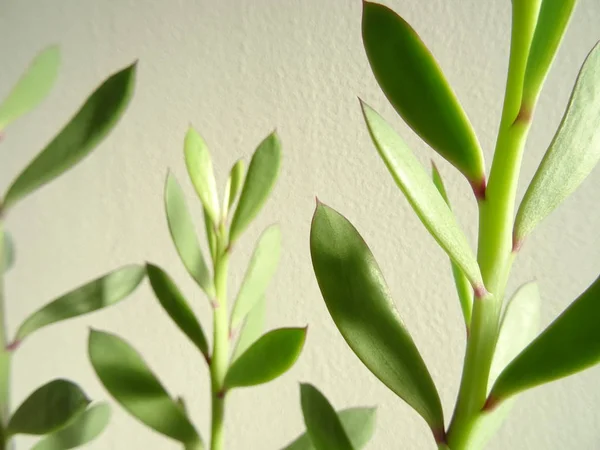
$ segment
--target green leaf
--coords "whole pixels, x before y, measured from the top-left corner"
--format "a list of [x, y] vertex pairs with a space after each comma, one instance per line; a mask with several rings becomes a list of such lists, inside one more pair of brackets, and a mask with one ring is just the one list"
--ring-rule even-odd
[[355, 450], [337, 414], [327, 399], [320, 391], [310, 384], [301, 384], [301, 402], [303, 414], [307, 432], [313, 445], [316, 450]]
[[232, 357], [232, 361], [234, 361], [241, 355], [259, 338], [265, 326], [266, 306], [266, 299], [263, 295], [256, 303], [247, 316], [241, 328], [239, 336]]
[[192, 342], [197, 347], [207, 360], [209, 354], [207, 341], [201, 326], [193, 312], [183, 296], [167, 273], [157, 266], [151, 264], [147, 264], [146, 269], [150, 283], [155, 294], [160, 303], [163, 308], [179, 328]]
[[104, 430], [108, 424], [110, 419], [110, 408], [108, 404], [104, 403], [98, 403], [91, 406], [77, 417], [74, 421], [65, 427], [43, 438], [34, 445], [31, 450], [66, 450], [78, 447], [86, 444], [97, 438]]
[[3, 261], [2, 268], [5, 274], [13, 265], [15, 258], [14, 242], [10, 233], [5, 231], [3, 239], [4, 239], [4, 244], [2, 248], [4, 261]]
[[[473, 291], [471, 286], [468, 280], [460, 268], [451, 260], [450, 260], [452, 272], [466, 327], [469, 329], [472, 315]], [[450, 209], [451, 207], [441, 176], [435, 164], [432, 162], [432, 178], [435, 186]]]
[[205, 208], [203, 208], [204, 220], [206, 237], [213, 262], [216, 260], [217, 252], [217, 237], [214, 226]]
[[263, 232], [256, 246], [237, 297], [231, 316], [231, 329], [236, 329], [260, 299], [264, 296], [269, 283], [275, 272], [279, 261], [281, 241], [281, 232], [278, 225], [272, 225]]
[[584, 292], [549, 326], [510, 363], [499, 376], [490, 394], [489, 404], [493, 405], [517, 393], [560, 378], [579, 372], [600, 362], [600, 329], [597, 318], [600, 313], [600, 277]]
[[202, 253], [197, 237], [191, 217], [188, 210], [182, 190], [174, 175], [169, 172], [166, 179], [164, 196], [166, 215], [171, 236], [180, 257], [188, 272], [197, 283], [209, 297], [213, 298], [215, 293], [213, 282]]
[[542, 0], [541, 6], [531, 45], [525, 73], [523, 92], [523, 103], [529, 106], [533, 105], [540, 91], [550, 67], [559, 47], [576, 3], [576, 0]]
[[225, 379], [225, 388], [229, 389], [237, 387], [244, 387], [262, 384], [274, 380], [290, 369], [299, 357], [306, 338], [306, 328], [280, 328], [266, 333], [252, 345], [230, 366]]
[[234, 243], [237, 239], [257, 215], [265, 203], [274, 186], [279, 173], [281, 162], [281, 145], [277, 134], [274, 132], [263, 140], [254, 153], [249, 166], [248, 171], [241, 192], [238, 204], [232, 219], [230, 230], [230, 241]]
[[185, 137], [184, 148], [185, 161], [190, 178], [200, 200], [207, 212], [213, 224], [218, 224], [220, 219], [218, 194], [210, 154], [206, 143], [196, 130], [190, 127]]
[[[343, 410], [337, 412], [339, 420], [354, 449], [359, 450], [365, 447], [372, 437], [375, 431], [376, 419], [376, 408], [365, 408], [357, 407]], [[315, 450], [308, 434], [304, 433], [282, 450]]]
[[94, 92], [71, 120], [47, 146], [24, 170], [13, 182], [6, 194], [3, 207], [7, 208], [43, 185], [49, 182], [74, 166], [90, 153], [108, 134], [115, 126], [123, 114], [132, 97], [135, 83], [136, 63], [116, 73], [110, 77]]
[[411, 337], [401, 322], [380, 269], [366, 244], [356, 229], [342, 215], [322, 204], [318, 204], [311, 227], [310, 246], [313, 266], [320, 289], [328, 309], [336, 325], [349, 346], [373, 374], [417, 411], [426, 421], [435, 433], [444, 428], [443, 414], [437, 390], [422, 358]]
[[239, 194], [243, 184], [245, 171], [245, 164], [243, 160], [238, 160], [231, 169], [229, 177], [230, 183], [230, 188], [228, 200], [228, 208], [231, 209], [235, 202]]
[[596, 165], [600, 158], [600, 89], [600, 44], [597, 44], [587, 58], [581, 69], [566, 112], [555, 136], [528, 188], [517, 214], [514, 233], [515, 247], [519, 247], [530, 232], [570, 195], [575, 191]]
[[89, 337], [88, 347], [90, 360], [97, 375], [104, 386], [117, 402], [134, 417], [152, 429], [184, 444], [201, 443], [201, 439], [185, 414], [175, 400], [171, 398], [165, 389], [138, 353], [126, 342], [117, 336], [104, 332], [92, 330]]
[[363, 2], [362, 32], [364, 46], [373, 72], [380, 86], [388, 99], [407, 124], [428, 144], [463, 173], [474, 187], [480, 189], [485, 182], [485, 174], [483, 154], [474, 131], [464, 111], [436, 61], [418, 35], [407, 22], [390, 9], [380, 4]]
[[430, 177], [404, 142], [376, 111], [361, 101], [363, 113], [373, 141], [379, 153], [398, 186], [404, 194], [424, 225], [434, 238], [450, 257], [461, 269], [475, 288], [483, 289], [483, 282], [479, 267], [473, 252], [450, 209], [436, 188]]
[[37, 107], [45, 98], [49, 93], [56, 81], [60, 64], [60, 51], [58, 46], [51, 46], [39, 53], [30, 64], [28, 68], [6, 98], [0, 105], [0, 132], [10, 123]]
[[15, 337], [15, 342], [20, 342], [34, 332], [46, 326], [98, 310], [112, 305], [124, 299], [135, 290], [145, 276], [145, 268], [138, 265], [128, 265], [105, 275], [66, 294], [46, 305], [28, 317], [20, 326]]
[[67, 380], [57, 379], [42, 386], [32, 393], [18, 408], [10, 418], [7, 428], [8, 435], [22, 434], [41, 435], [53, 432], [67, 425], [85, 410], [90, 401], [77, 385]]

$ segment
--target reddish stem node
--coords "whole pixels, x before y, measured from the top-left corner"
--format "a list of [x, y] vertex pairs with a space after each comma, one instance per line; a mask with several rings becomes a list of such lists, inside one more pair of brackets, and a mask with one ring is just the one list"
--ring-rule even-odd
[[477, 200], [478, 201], [484, 201], [486, 197], [487, 182], [484, 176], [481, 180], [471, 181], [470, 182], [472, 189]]
[[494, 410], [499, 403], [499, 399], [495, 398], [491, 394], [486, 401], [482, 409], [482, 410], [486, 412], [490, 412]]
[[442, 428], [440, 429], [433, 429], [432, 431], [435, 441], [438, 445], [441, 444], [446, 444], [446, 434], [445, 430]]
[[476, 286], [474, 286], [474, 294], [477, 299], [481, 299], [488, 295], [488, 292], [484, 285], [478, 285]]

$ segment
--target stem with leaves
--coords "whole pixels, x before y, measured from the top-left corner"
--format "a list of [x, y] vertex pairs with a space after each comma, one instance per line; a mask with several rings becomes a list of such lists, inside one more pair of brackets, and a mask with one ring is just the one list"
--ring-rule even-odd
[[5, 310], [4, 277], [5, 267], [5, 247], [4, 223], [0, 216], [0, 450], [4, 450], [7, 448], [6, 435], [6, 427], [8, 423], [10, 408], [10, 372], [11, 354], [7, 347], [7, 336]]

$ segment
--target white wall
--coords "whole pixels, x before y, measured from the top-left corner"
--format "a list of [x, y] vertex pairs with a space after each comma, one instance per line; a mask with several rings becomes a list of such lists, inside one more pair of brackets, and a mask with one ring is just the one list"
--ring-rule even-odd
[[[316, 383], [337, 406], [379, 405], [378, 431], [368, 449], [431, 449], [433, 444], [423, 421], [372, 376], [346, 346], [326, 312], [311, 269], [307, 241], [315, 194], [350, 218], [367, 240], [383, 269], [400, 310], [437, 383], [447, 416], [452, 412], [464, 349], [463, 328], [446, 258], [416, 218], [376, 154], [363, 124], [356, 97], [361, 95], [393, 122], [426, 165], [433, 154], [394, 114], [374, 80], [362, 49], [360, 33], [361, 6], [359, 0], [156, 0], [144, 2], [129, 0], [20, 0], [0, 3], [0, 96], [4, 95], [36, 52], [50, 43], [61, 44], [64, 64], [56, 88], [42, 107], [10, 128], [0, 147], [0, 188], [4, 191], [10, 180], [70, 116], [87, 94], [108, 74], [139, 57], [137, 94], [124, 120], [96, 153], [73, 171], [32, 196], [16, 208], [6, 222], [17, 243], [18, 266], [7, 276], [8, 316], [11, 331], [31, 311], [71, 287], [122, 264], [148, 260], [166, 267], [189, 297], [209, 330], [209, 306], [186, 274], [170, 242], [162, 207], [163, 180], [169, 166], [183, 182], [198, 224], [202, 218], [190, 183], [186, 181], [182, 153], [183, 134], [191, 121], [210, 143], [221, 185], [232, 162], [240, 156], [248, 157], [261, 139], [276, 126], [284, 144], [284, 168], [273, 197], [235, 251], [231, 290], [239, 283], [256, 237], [269, 222], [280, 222], [284, 235], [283, 261], [269, 292], [269, 326], [310, 324], [306, 349], [298, 364], [286, 376], [266, 386], [232, 393], [227, 416], [228, 449], [278, 449], [303, 428], [298, 397], [298, 380]], [[107, 398], [85, 358], [88, 326], [119, 332], [137, 347], [173, 393], [184, 393], [199, 427], [208, 435], [208, 385], [205, 367], [195, 351], [162, 312], [146, 284], [129, 300], [113, 309], [44, 330], [21, 347], [14, 362], [14, 402], [20, 401], [36, 386], [52, 377], [67, 376], [79, 381], [95, 399]], [[510, 16], [510, 0], [389, 0], [390, 4], [413, 24], [436, 55], [478, 131], [489, 164], [499, 117], [507, 63]], [[535, 232], [518, 259], [510, 289], [535, 277], [541, 285], [545, 326], [600, 273], [599, 203], [600, 173], [597, 169], [580, 190]], [[600, 368], [525, 394], [490, 449], [590, 450], [600, 448]], [[600, 35], [600, 3], [596, 0], [581, 0], [543, 93], [525, 156], [520, 194], [524, 191], [559, 121], [581, 62]], [[111, 427], [90, 449], [174, 449], [178, 446], [141, 426], [116, 407]], [[461, 222], [474, 242], [477, 211], [469, 188], [451, 167], [434, 157], [440, 164]]]

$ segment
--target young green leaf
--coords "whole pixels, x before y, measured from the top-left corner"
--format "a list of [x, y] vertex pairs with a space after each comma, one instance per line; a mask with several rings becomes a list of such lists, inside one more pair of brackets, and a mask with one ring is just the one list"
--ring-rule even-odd
[[184, 334], [189, 338], [200, 351], [208, 362], [209, 354], [207, 341], [201, 326], [193, 312], [183, 296], [167, 273], [157, 266], [151, 264], [147, 264], [146, 269], [149, 281], [155, 294], [161, 305], [167, 313]]
[[265, 326], [266, 306], [266, 300], [265, 296], [262, 296], [248, 314], [241, 328], [231, 360], [234, 361], [246, 351], [260, 336]]
[[124, 299], [135, 290], [145, 276], [145, 268], [138, 265], [128, 265], [103, 276], [76, 289], [62, 296], [46, 305], [28, 317], [20, 326], [15, 337], [15, 342], [20, 342], [34, 332], [46, 326], [98, 310], [112, 305]]
[[208, 296], [212, 298], [215, 294], [213, 282], [203, 256], [202, 251], [198, 242], [193, 222], [188, 210], [182, 190], [174, 175], [169, 172], [166, 179], [164, 196], [166, 215], [171, 236], [178, 253], [182, 261], [188, 272]]
[[216, 184], [211, 158], [207, 145], [197, 131], [190, 127], [185, 137], [184, 148], [185, 161], [190, 178], [200, 200], [207, 212], [213, 224], [218, 224], [220, 219], [218, 194]]
[[179, 405], [171, 397], [138, 353], [126, 342], [117, 336], [104, 332], [92, 330], [89, 337], [88, 346], [90, 360], [97, 375], [104, 386], [117, 402], [134, 417], [152, 429], [184, 444], [189, 445], [196, 442], [202, 448], [202, 440]]
[[2, 248], [3, 256], [2, 269], [5, 273], [13, 266], [15, 258], [14, 242], [9, 232], [4, 232], [3, 240], [4, 240]]
[[117, 123], [123, 114], [132, 97], [135, 83], [136, 63], [116, 73], [107, 79], [88, 99], [72, 119], [35, 159], [29, 164], [13, 182], [6, 193], [3, 208], [8, 208], [38, 188], [64, 173], [83, 159], [104, 139]]
[[600, 97], [600, 42], [592, 50], [581, 69], [566, 112], [560, 126], [535, 175], [527, 190], [516, 217], [514, 233], [514, 244], [517, 249], [530, 232], [573, 192], [574, 192], [597, 164], [600, 159]]
[[306, 338], [306, 328], [280, 328], [269, 332], [264, 335], [248, 348], [238, 359], [233, 362], [228, 371], [225, 380], [225, 389], [258, 385], [274, 380], [290, 369], [299, 357]]
[[[473, 290], [468, 280], [460, 268], [450, 259], [451, 268], [465, 323], [468, 331], [470, 326], [473, 304]], [[439, 172], [435, 164], [432, 162], [432, 178], [435, 186], [450, 209], [451, 207], [443, 181]]]
[[281, 145], [277, 134], [274, 132], [264, 139], [253, 154], [241, 192], [238, 204], [232, 219], [230, 229], [230, 241], [234, 243], [251, 222], [256, 217], [266, 201], [274, 186], [279, 173], [281, 162]]
[[484, 290], [482, 278], [478, 264], [465, 236], [461, 230], [453, 214], [436, 188], [433, 182], [406, 144], [381, 116], [365, 103], [361, 102], [363, 113], [372, 139], [378, 151], [394, 179], [425, 226], [435, 239], [451, 258], [461, 269], [476, 290]]
[[228, 209], [231, 209], [236, 200], [241, 189], [243, 184], [245, 171], [245, 164], [243, 160], [238, 160], [231, 169], [229, 176], [230, 184], [230, 188], [228, 200]]
[[42, 102], [49, 93], [57, 78], [60, 61], [60, 51], [58, 46], [51, 46], [39, 53], [30, 64], [28, 68], [6, 98], [0, 105], [0, 132], [10, 123], [32, 110]]
[[357, 230], [342, 215], [322, 204], [318, 204], [313, 219], [310, 237], [310, 246], [313, 266], [320, 289], [328, 309], [336, 325], [349, 346], [370, 371], [395, 393], [403, 399], [423, 417], [435, 433], [443, 431], [444, 424], [441, 404], [436, 388], [424, 362], [410, 335], [401, 322], [382, 274], [372, 254]]
[[213, 262], [216, 260], [217, 252], [217, 237], [214, 226], [208, 214], [207, 210], [204, 207], [203, 210], [204, 220], [206, 237]]
[[98, 403], [91, 406], [77, 417], [67, 426], [43, 438], [34, 445], [31, 450], [66, 450], [82, 446], [97, 438], [104, 430], [108, 424], [110, 417], [110, 408], [108, 404], [104, 403]]
[[411, 26], [393, 11], [385, 6], [377, 3], [363, 2], [362, 32], [364, 46], [373, 72], [380, 86], [388, 99], [407, 124], [426, 142], [436, 151], [464, 174], [477, 192], [485, 188], [485, 174], [483, 154], [472, 126], [437, 62]]
[[303, 414], [307, 432], [313, 445], [316, 450], [355, 450], [337, 414], [327, 399], [320, 391], [310, 384], [301, 384], [301, 402]]
[[[370, 440], [375, 432], [376, 418], [376, 408], [365, 408], [357, 407], [343, 410], [337, 412], [339, 420], [354, 449], [359, 450], [363, 449]], [[305, 432], [282, 450], [316, 450], [308, 434]]]
[[508, 398], [517, 393], [551, 381], [559, 379], [583, 370], [600, 362], [600, 329], [597, 322], [597, 318], [600, 313], [600, 276], [591, 286], [572, 303], [569, 307], [509, 364], [500, 375], [493, 386], [488, 402], [488, 406], [492, 407], [499, 402]]
[[53, 432], [67, 425], [85, 410], [90, 401], [82, 390], [75, 384], [67, 380], [57, 379], [42, 386], [32, 393], [17, 409], [10, 419], [7, 428], [7, 435], [24, 434], [41, 435]]
[[264, 296], [269, 283], [275, 272], [279, 261], [281, 241], [281, 233], [279, 225], [271, 225], [262, 234], [256, 246], [237, 297], [231, 316], [231, 329], [236, 329], [260, 299]]

